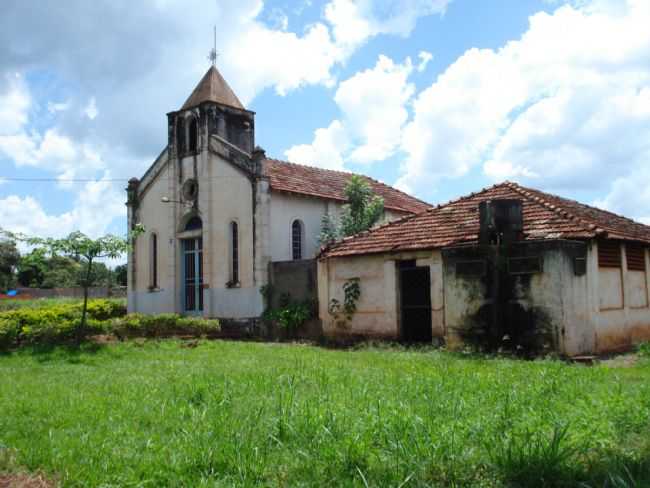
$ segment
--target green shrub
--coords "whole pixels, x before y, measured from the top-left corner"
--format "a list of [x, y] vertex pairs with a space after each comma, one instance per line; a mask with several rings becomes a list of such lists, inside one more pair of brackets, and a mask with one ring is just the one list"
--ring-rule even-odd
[[72, 304], [56, 305], [48, 308], [18, 309], [0, 313], [0, 348], [4, 348], [27, 344], [58, 343], [78, 340], [85, 336], [111, 332], [119, 337], [163, 337], [177, 335], [209, 335], [220, 331], [219, 320], [211, 320], [195, 317], [186, 317], [175, 314], [163, 314], [155, 315], [133, 314], [125, 315], [126, 310], [123, 303], [107, 300], [95, 300], [88, 303], [88, 318], [85, 330], [80, 330], [81, 304]]
[[134, 313], [112, 320], [109, 326], [109, 330], [120, 337], [160, 337], [176, 335], [208, 335], [220, 331], [220, 324], [218, 320], [214, 319], [206, 319], [198, 317], [187, 317], [176, 314], [168, 313], [153, 315], [148, 315], [137, 313]]
[[650, 342], [644, 342], [639, 345], [637, 351], [639, 356], [641, 357], [650, 359]]
[[276, 322], [285, 329], [294, 330], [301, 326], [306, 321], [312, 317], [312, 312], [309, 303], [290, 303], [280, 308], [267, 310], [264, 314], [264, 319]]
[[63, 342], [85, 335], [99, 333], [105, 331], [105, 321], [124, 315], [126, 311], [124, 304], [116, 301], [98, 299], [88, 303], [88, 320], [84, 331], [80, 331], [81, 303], [65, 303], [39, 308], [22, 308], [0, 312], [0, 347], [9, 347], [20, 344], [29, 344]]

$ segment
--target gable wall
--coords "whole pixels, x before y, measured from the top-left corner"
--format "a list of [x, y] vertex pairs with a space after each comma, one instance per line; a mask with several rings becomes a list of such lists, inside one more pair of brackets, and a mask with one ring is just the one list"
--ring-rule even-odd
[[[170, 223], [173, 218], [173, 205], [161, 203], [161, 197], [173, 195], [169, 188], [173, 188], [172, 172], [169, 165], [166, 164], [141, 195], [136, 217], [136, 222], [145, 225], [145, 233], [137, 238], [134, 248], [134, 265], [128, 291], [128, 307], [130, 312], [155, 313], [174, 312], [176, 306], [174, 270], [174, 230]], [[158, 290], [150, 290], [151, 280], [151, 259], [150, 246], [152, 233], [156, 233], [158, 240]]]

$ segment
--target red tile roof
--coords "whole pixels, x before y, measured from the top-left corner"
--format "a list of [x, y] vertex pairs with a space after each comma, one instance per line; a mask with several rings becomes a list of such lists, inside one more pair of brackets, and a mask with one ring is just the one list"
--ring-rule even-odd
[[225, 80], [216, 68], [212, 65], [190, 95], [181, 108], [183, 110], [196, 106], [206, 101], [210, 101], [233, 107], [241, 110], [245, 110], [243, 105]]
[[[343, 190], [353, 173], [329, 170], [307, 166], [267, 158], [264, 162], [265, 174], [269, 179], [270, 185], [272, 190], [299, 194], [326, 199], [336, 200], [342, 202], [347, 201]], [[368, 177], [361, 175], [370, 185], [374, 193], [384, 198], [384, 207], [387, 209], [410, 214], [421, 212], [431, 207], [431, 205], [385, 184]]]
[[457, 244], [474, 242], [478, 241], [479, 225], [478, 203], [492, 199], [521, 199], [523, 209], [523, 232], [526, 240], [551, 239], [587, 239], [599, 236], [610, 238], [650, 243], [650, 227], [613, 213], [540, 191], [523, 187], [515, 183], [505, 182], [445, 204], [434, 207], [416, 215], [408, 216], [333, 244], [323, 251], [320, 257], [334, 257], [385, 252], [440, 248]]

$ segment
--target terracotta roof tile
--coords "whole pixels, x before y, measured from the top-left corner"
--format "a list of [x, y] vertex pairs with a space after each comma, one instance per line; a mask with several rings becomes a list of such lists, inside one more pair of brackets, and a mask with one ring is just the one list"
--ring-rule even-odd
[[[294, 193], [345, 202], [344, 189], [353, 173], [342, 172], [313, 167], [271, 159], [266, 159], [264, 163], [265, 173], [268, 178], [272, 190]], [[371, 186], [374, 193], [384, 198], [384, 205], [387, 209], [405, 213], [418, 213], [431, 207], [431, 205], [385, 184], [368, 177], [361, 175]]]
[[493, 199], [522, 199], [524, 234], [526, 240], [551, 239], [588, 239], [601, 235], [609, 238], [650, 243], [650, 227], [621, 216], [574, 201], [509, 182], [505, 182], [479, 192], [378, 227], [331, 245], [322, 253], [322, 257], [344, 256], [394, 251], [441, 248], [452, 245], [478, 241], [479, 219], [478, 204], [482, 201]]
[[243, 105], [225, 80], [216, 68], [211, 66], [180, 109], [183, 110], [196, 106], [205, 101], [210, 101], [236, 108], [241, 110], [245, 110]]

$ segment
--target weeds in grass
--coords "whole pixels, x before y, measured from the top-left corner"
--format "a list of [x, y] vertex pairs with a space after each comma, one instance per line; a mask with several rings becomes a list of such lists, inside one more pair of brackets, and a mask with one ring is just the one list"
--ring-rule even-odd
[[139, 345], [130, 342], [73, 352], [60, 348], [37, 352], [25, 349], [0, 358], [0, 443], [16, 450], [19, 463], [30, 470], [61, 474], [63, 486], [324, 486], [553, 487], [612, 488], [650, 485], [650, 369], [642, 364], [616, 371], [603, 367], [584, 368], [555, 361], [525, 361], [457, 355], [438, 350], [397, 350], [368, 348], [357, 351], [326, 350], [313, 347], [202, 340], [189, 349], [174, 341], [146, 341]]

